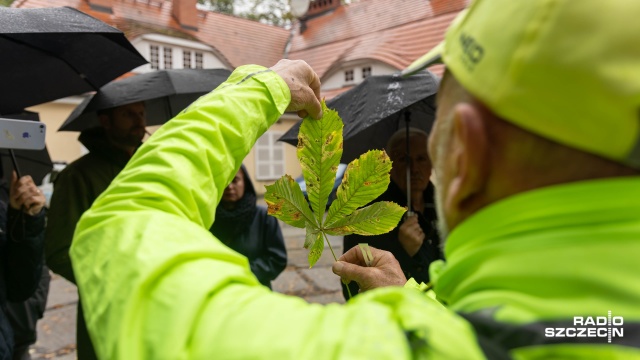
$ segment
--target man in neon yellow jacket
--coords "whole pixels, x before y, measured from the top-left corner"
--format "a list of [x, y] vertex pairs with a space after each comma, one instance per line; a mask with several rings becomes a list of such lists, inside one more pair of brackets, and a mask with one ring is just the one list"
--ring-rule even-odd
[[420, 58], [407, 72], [422, 68], [437, 58], [443, 59], [448, 69], [442, 82], [437, 119], [429, 144], [435, 170], [442, 233], [448, 235], [445, 250], [447, 263], [432, 267], [435, 291], [446, 308], [419, 291], [420, 285], [406, 281], [391, 254], [374, 249], [374, 266], [365, 268], [356, 250], [348, 251], [334, 266], [334, 272], [368, 290], [344, 306], [308, 304], [302, 300], [267, 291], [250, 272], [247, 259], [225, 247], [206, 230], [222, 192], [257, 138], [287, 109], [319, 117], [319, 80], [304, 62], [283, 60], [270, 69], [254, 66], [239, 67], [224, 84], [195, 103], [153, 135], [79, 223], [70, 255], [83, 299], [87, 323], [101, 359], [165, 359], [262, 358], [266, 359], [407, 358], [477, 359], [482, 358], [640, 358], [640, 216], [640, 140], [640, 49], [631, 38], [640, 32], [640, 22], [627, 18], [640, 12], [640, 4], [634, 0], [529, 0], [478, 0], [448, 31], [443, 51]]

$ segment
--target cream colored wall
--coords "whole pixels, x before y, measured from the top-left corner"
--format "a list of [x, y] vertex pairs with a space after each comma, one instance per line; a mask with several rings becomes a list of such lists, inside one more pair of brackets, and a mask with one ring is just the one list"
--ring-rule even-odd
[[[41, 120], [47, 125], [46, 142], [52, 161], [66, 161], [68, 164], [83, 155], [81, 143], [77, 139], [80, 132], [58, 132], [57, 130], [67, 118], [80, 101], [69, 100], [47, 103], [29, 108], [30, 111], [38, 112]], [[302, 172], [296, 156], [296, 148], [292, 145], [283, 143], [285, 162], [285, 173], [290, 175], [294, 178], [298, 177]], [[262, 181], [255, 180], [255, 153], [252, 149], [244, 161], [255, 188], [258, 195], [263, 195], [265, 191], [264, 186], [272, 184], [276, 180]], [[269, 129], [272, 131], [278, 131], [284, 133], [290, 129], [299, 119], [297, 116], [286, 114], [275, 124]], [[150, 133], [154, 133], [160, 126], [151, 126], [147, 128]]]
[[52, 102], [39, 105], [28, 108], [28, 110], [39, 113], [40, 120], [47, 125], [47, 130], [45, 140], [52, 161], [64, 161], [68, 163], [73, 161], [82, 155], [82, 144], [77, 140], [79, 132], [58, 132], [57, 130], [67, 118], [73, 110], [80, 102], [81, 98], [72, 98], [68, 100]]

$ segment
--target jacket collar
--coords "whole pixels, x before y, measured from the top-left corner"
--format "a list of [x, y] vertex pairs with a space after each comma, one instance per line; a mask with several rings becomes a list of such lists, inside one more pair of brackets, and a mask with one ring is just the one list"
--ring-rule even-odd
[[431, 268], [436, 294], [456, 311], [470, 312], [489, 307], [499, 308], [511, 317], [526, 321], [531, 313], [525, 310], [547, 306], [549, 312], [565, 310], [570, 305], [567, 301], [555, 303], [549, 299], [569, 299], [582, 296], [600, 298], [610, 293], [618, 301], [628, 300], [633, 304], [640, 296], [640, 287], [629, 284], [637, 284], [640, 264], [637, 259], [640, 249], [640, 177], [621, 178], [578, 182], [569, 184], [553, 186], [516, 195], [482, 209], [453, 230], [445, 246], [446, 266], [439, 262]]

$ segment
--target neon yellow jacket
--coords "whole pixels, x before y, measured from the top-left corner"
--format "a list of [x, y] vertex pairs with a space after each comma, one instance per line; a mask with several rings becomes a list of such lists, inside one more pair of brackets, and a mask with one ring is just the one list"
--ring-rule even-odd
[[309, 304], [301, 299], [271, 292], [260, 284], [251, 272], [246, 258], [226, 247], [207, 231], [224, 189], [259, 136], [280, 117], [290, 102], [289, 88], [277, 74], [259, 66], [244, 66], [235, 70], [228, 80], [157, 131], [136, 153], [127, 166], [85, 214], [77, 227], [71, 252], [74, 270], [83, 301], [86, 319], [98, 356], [105, 359], [317, 359], [354, 358], [402, 359], [435, 355], [472, 359], [482, 357], [479, 348], [473, 345], [473, 332], [468, 324], [416, 290], [395, 288], [364, 294], [347, 306]]
[[[640, 243], [640, 180], [636, 178], [560, 186], [515, 196], [482, 210], [453, 231], [445, 250], [449, 263], [434, 270], [437, 293], [450, 310], [412, 288], [384, 288], [362, 294], [345, 305], [322, 306], [272, 292], [261, 286], [250, 270], [246, 258], [227, 248], [207, 231], [221, 194], [258, 137], [282, 114], [291, 99], [287, 86], [277, 74], [258, 66], [239, 67], [224, 84], [195, 103], [153, 135], [84, 216], [77, 227], [71, 254], [88, 324], [98, 355], [105, 359], [393, 359], [426, 358], [445, 359], [586, 357], [599, 358], [628, 358], [639, 355], [636, 341], [640, 292], [638, 283]], [[572, 339], [545, 338], [545, 326], [564, 326], [575, 316], [600, 316], [609, 311], [625, 317], [625, 337], [612, 343], [582, 344]], [[602, 192], [587, 201], [582, 200], [595, 189]], [[622, 268], [616, 271], [609, 269], [617, 259]], [[600, 266], [595, 254], [606, 260]]]

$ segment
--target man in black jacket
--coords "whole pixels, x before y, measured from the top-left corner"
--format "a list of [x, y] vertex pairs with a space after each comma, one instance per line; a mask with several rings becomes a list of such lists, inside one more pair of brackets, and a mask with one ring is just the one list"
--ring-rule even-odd
[[[391, 181], [387, 190], [374, 201], [392, 201], [401, 206], [407, 206], [407, 177], [406, 168], [410, 163], [410, 185], [411, 207], [401, 223], [394, 229], [388, 233], [374, 236], [365, 236], [353, 234], [344, 236], [343, 253], [360, 243], [367, 243], [373, 247], [391, 252], [399, 262], [406, 278], [413, 277], [417, 282], [429, 283], [429, 265], [435, 260], [443, 258], [436, 228], [437, 220], [433, 197], [433, 186], [430, 182], [431, 164], [427, 150], [428, 133], [411, 127], [408, 140], [405, 129], [399, 130], [388, 139], [386, 151], [393, 163], [390, 175]], [[357, 294], [359, 290], [358, 285], [354, 282], [350, 282], [349, 287], [353, 296]], [[348, 291], [343, 283], [343, 296], [348, 300]], [[410, 145], [410, 153], [407, 157], [407, 140]]]
[[8, 205], [0, 200], [0, 360], [11, 359], [14, 345], [13, 332], [5, 313], [7, 301], [24, 301], [35, 291], [41, 277], [42, 267], [45, 218], [43, 208], [45, 204], [45, 198], [41, 191], [37, 188], [30, 176], [24, 176], [19, 179], [14, 174], [11, 182]]

